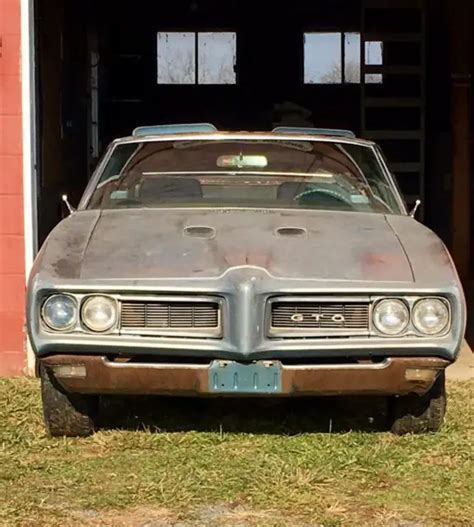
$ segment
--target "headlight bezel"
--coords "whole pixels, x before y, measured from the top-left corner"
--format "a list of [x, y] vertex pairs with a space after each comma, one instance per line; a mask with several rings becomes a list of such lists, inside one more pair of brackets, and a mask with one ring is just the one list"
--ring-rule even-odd
[[[415, 337], [427, 339], [432, 338], [442, 338], [449, 334], [452, 329], [452, 308], [450, 300], [446, 296], [433, 294], [422, 295], [424, 294], [402, 295], [388, 295], [372, 297], [372, 303], [370, 319], [370, 332], [372, 336], [390, 339], [390, 338], [411, 337]], [[374, 322], [374, 313], [377, 305], [384, 300], [397, 300], [405, 303], [409, 311], [409, 322], [403, 331], [399, 333], [391, 335], [382, 332], [378, 330]], [[436, 300], [442, 302], [448, 310], [448, 319], [447, 323], [441, 331], [436, 333], [430, 334], [424, 333], [417, 328], [414, 322], [414, 310], [416, 305], [420, 302], [427, 300]]]
[[[40, 315], [41, 321], [44, 327], [50, 332], [61, 334], [70, 333], [74, 331], [77, 326], [79, 318], [80, 304], [78, 300], [75, 296], [68, 293], [57, 292], [48, 296], [43, 299], [41, 306]], [[67, 298], [73, 301], [74, 309], [74, 317], [70, 324], [63, 328], [58, 328], [48, 322], [48, 318], [45, 314], [45, 310], [48, 303], [60, 297]]]
[[[39, 298], [38, 319], [42, 331], [50, 335], [69, 335], [73, 334], [82, 335], [90, 335], [119, 334], [121, 306], [119, 297], [112, 294], [97, 292], [77, 292], [48, 290], [44, 292]], [[96, 297], [105, 297], [113, 301], [115, 305], [115, 323], [107, 330], [102, 332], [98, 332], [91, 329], [82, 321], [82, 313], [83, 305], [90, 299]], [[44, 307], [51, 298], [62, 296], [72, 299], [75, 303], [75, 318], [74, 323], [70, 325], [64, 330], [56, 329], [49, 324], [44, 314]]]
[[[81, 299], [79, 311], [79, 318], [81, 326], [83, 330], [90, 334], [102, 335], [103, 334], [108, 334], [112, 332], [117, 329], [120, 318], [120, 304], [116, 298], [110, 295], [98, 293], [96, 294], [92, 294], [86, 295]], [[84, 310], [89, 302], [100, 298], [104, 298], [110, 301], [114, 305], [115, 313], [115, 319], [111, 325], [106, 329], [100, 331], [92, 329], [87, 323], [84, 318]]]
[[[374, 302], [372, 307], [371, 320], [372, 326], [376, 333], [381, 336], [389, 338], [404, 336], [407, 332], [410, 326], [411, 320], [411, 310], [409, 305], [404, 299], [397, 297], [383, 297]], [[383, 331], [378, 327], [375, 320], [376, 312], [377, 308], [382, 304], [391, 302], [396, 303], [400, 305], [405, 309], [406, 313], [406, 322], [402, 329], [394, 333], [391, 333]]]
[[[434, 339], [446, 337], [453, 329], [453, 304], [448, 295], [438, 294], [407, 294], [366, 295], [367, 301], [370, 302], [368, 336], [386, 339], [413, 338]], [[122, 297], [121, 293], [83, 292], [76, 292], [52, 290], [42, 292], [38, 299], [39, 319], [41, 330], [52, 335], [70, 334], [75, 333], [85, 335], [95, 335], [120, 334], [121, 307]], [[388, 334], [380, 331], [374, 321], [374, 315], [377, 305], [386, 300], [392, 300], [401, 302], [407, 307], [409, 314], [409, 322], [401, 332], [393, 334]], [[414, 321], [415, 307], [422, 301], [436, 300], [443, 303], [447, 310], [448, 315], [446, 324], [441, 331], [434, 333], [425, 333], [418, 329]], [[95, 331], [84, 323], [82, 315], [83, 309], [87, 302], [96, 297], [108, 298], [115, 306], [115, 321], [109, 329], [102, 331]], [[48, 302], [56, 297], [66, 297], [74, 302], [75, 308], [74, 321], [63, 329], [57, 329], [48, 322], [49, 319], [45, 316], [45, 309]]]
[[[431, 297], [420, 297], [413, 305], [411, 311], [411, 322], [415, 331], [421, 336], [426, 338], [433, 337], [437, 337], [446, 335], [449, 331], [451, 327], [452, 323], [451, 314], [451, 308], [450, 304], [448, 300], [442, 297], [433, 296]], [[432, 301], [439, 302], [445, 306], [447, 313], [447, 317], [446, 324], [442, 328], [442, 329], [434, 333], [428, 333], [421, 330], [418, 326], [415, 320], [416, 310], [421, 303]]]

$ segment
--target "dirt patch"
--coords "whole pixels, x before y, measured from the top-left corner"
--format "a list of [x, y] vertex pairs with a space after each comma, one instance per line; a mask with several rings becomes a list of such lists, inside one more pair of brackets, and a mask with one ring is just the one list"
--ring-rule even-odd
[[[237, 503], [221, 503], [213, 505], [204, 506], [179, 515], [163, 508], [155, 508], [151, 506], [143, 506], [120, 510], [101, 511], [87, 510], [77, 511], [71, 514], [70, 522], [63, 523], [64, 527], [212, 527], [279, 527], [291, 525], [295, 527], [329, 527], [345, 525], [341, 520], [332, 519], [327, 522], [310, 522], [299, 519], [294, 516], [282, 516], [281, 511], [273, 510], [258, 511]], [[358, 525], [352, 519], [356, 517], [377, 526], [382, 525], [388, 527], [425, 527], [423, 522], [400, 519], [386, 511], [376, 511], [371, 507], [364, 506], [352, 510], [330, 506], [328, 512], [347, 513], [348, 525]]]
[[[204, 506], [186, 514], [186, 519], [166, 509], [141, 506], [123, 510], [100, 511], [88, 510], [78, 511], [72, 514], [73, 520], [67, 527], [83, 526], [88, 527], [244, 527], [281, 526], [286, 524], [286, 519], [276, 511], [255, 511], [234, 503], [222, 503], [214, 505]], [[300, 525], [306, 527], [325, 527], [320, 523], [308, 524], [292, 523], [292, 525]]]
[[71, 522], [70, 527], [82, 526], [86, 527], [165, 527], [177, 525], [178, 519], [175, 514], [170, 513], [167, 509], [142, 506], [121, 510], [102, 511], [88, 510], [77, 511], [72, 514], [73, 521]]

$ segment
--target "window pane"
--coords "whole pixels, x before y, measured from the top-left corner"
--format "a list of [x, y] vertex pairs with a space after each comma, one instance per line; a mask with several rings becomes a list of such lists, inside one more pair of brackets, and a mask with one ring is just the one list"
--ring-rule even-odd
[[309, 84], [319, 83], [322, 84], [337, 84], [342, 82], [341, 55], [341, 33], [305, 33], [304, 38], [304, 83]]
[[369, 41], [365, 43], [365, 63], [368, 65], [383, 65], [383, 42], [377, 41]]
[[198, 33], [198, 80], [199, 84], [236, 84], [235, 66], [236, 60], [236, 34], [232, 32], [221, 32], [217, 33]]
[[171, 32], [159, 32], [157, 38], [157, 46], [158, 50], [157, 54], [158, 70], [158, 84], [195, 84], [195, 75], [196, 71], [195, 58], [195, 33]]
[[[365, 61], [366, 65], [383, 65], [383, 42], [379, 41], [370, 41], [365, 43]], [[374, 84], [383, 83], [383, 74], [367, 74], [365, 77], [365, 82]]]
[[360, 83], [360, 57], [361, 53], [360, 46], [360, 33], [345, 33], [344, 37], [345, 47], [345, 61], [344, 70], [346, 83]]

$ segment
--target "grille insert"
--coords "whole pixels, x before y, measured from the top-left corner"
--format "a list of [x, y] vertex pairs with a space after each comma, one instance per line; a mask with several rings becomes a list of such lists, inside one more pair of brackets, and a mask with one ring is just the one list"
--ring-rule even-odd
[[218, 302], [186, 302], [164, 301], [122, 301], [121, 308], [121, 330], [135, 330], [149, 332], [158, 334], [162, 331], [166, 333], [178, 333], [182, 330], [188, 333], [207, 331], [217, 332], [219, 330], [220, 320], [219, 314], [220, 306]]
[[275, 332], [280, 334], [282, 330], [290, 335], [303, 332], [311, 334], [312, 330], [316, 334], [330, 335], [340, 332], [347, 334], [354, 333], [359, 334], [369, 332], [370, 303], [366, 302], [338, 302], [296, 301], [280, 302], [272, 302], [271, 313], [271, 329]]

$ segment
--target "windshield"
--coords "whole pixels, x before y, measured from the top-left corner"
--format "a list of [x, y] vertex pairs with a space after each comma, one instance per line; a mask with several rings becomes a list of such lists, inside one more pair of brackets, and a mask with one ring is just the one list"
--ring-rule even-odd
[[258, 140], [230, 140], [189, 140], [136, 142], [118, 145], [113, 152], [88, 203], [88, 208], [97, 208], [218, 207], [238, 207], [320, 209], [388, 213], [400, 211], [392, 184], [388, 181], [372, 149], [364, 145], [318, 141], [272, 139]]

